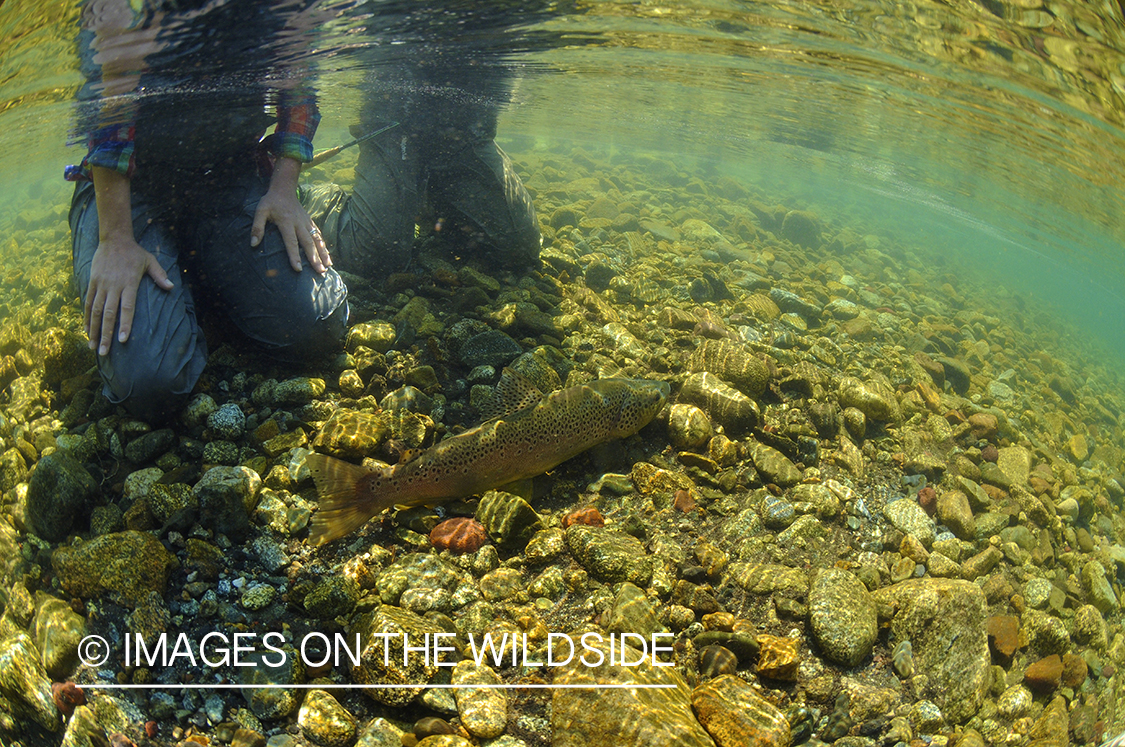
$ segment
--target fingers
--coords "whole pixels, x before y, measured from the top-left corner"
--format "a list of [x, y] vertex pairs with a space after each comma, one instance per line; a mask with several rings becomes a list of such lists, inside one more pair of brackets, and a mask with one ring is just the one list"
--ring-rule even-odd
[[312, 268], [322, 275], [326, 270], [324, 257], [327, 253], [324, 241], [318, 228], [313, 223], [310, 228], [298, 228], [298, 235], [301, 246]]
[[121, 300], [119, 296], [111, 294], [105, 301], [100, 321], [100, 330], [97, 336], [99, 340], [98, 347], [98, 355], [103, 356], [108, 355], [112, 342], [112, 338], [118, 313], [118, 308]]
[[[118, 336], [119, 342], [124, 343], [129, 339], [135, 310], [137, 293], [137, 286], [126, 286], [122, 293], [120, 301], [120, 320]], [[112, 325], [108, 328], [112, 331]]]
[[102, 314], [105, 304], [105, 298], [100, 289], [91, 287], [88, 292], [85, 308], [85, 318], [84, 322], [90, 349], [95, 349], [97, 340], [100, 336]]
[[161, 288], [165, 290], [171, 290], [174, 286], [173, 282], [169, 279], [165, 271], [154, 255], [147, 263], [146, 272], [153, 281]]
[[268, 212], [268, 206], [264, 205], [264, 201], [259, 201], [252, 224], [250, 246], [257, 247], [263, 237]]
[[301, 272], [302, 267], [301, 260], [299, 243], [295, 228], [291, 225], [278, 226], [292, 268], [297, 272]]

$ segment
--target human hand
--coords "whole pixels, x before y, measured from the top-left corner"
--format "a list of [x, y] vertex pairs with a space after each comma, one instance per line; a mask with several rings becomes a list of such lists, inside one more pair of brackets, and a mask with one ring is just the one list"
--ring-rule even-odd
[[295, 271], [300, 272], [302, 268], [301, 251], [305, 253], [310, 265], [319, 273], [324, 273], [332, 264], [325, 242], [319, 230], [297, 198], [296, 185], [301, 164], [291, 158], [279, 158], [276, 163], [269, 189], [259, 202], [255, 212], [251, 233], [251, 246], [255, 247], [262, 241], [267, 221], [273, 222], [280, 231], [291, 265]]
[[123, 343], [129, 339], [134, 316], [137, 293], [141, 280], [147, 274], [162, 290], [170, 290], [173, 286], [156, 257], [142, 247], [129, 235], [102, 237], [92, 261], [90, 278], [84, 311], [84, 322], [91, 349], [97, 347], [98, 355], [105, 356], [109, 353], [114, 328], [119, 319], [118, 340]]

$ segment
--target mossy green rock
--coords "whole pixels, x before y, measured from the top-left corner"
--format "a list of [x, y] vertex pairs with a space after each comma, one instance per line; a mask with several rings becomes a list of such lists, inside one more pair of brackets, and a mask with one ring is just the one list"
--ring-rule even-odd
[[95, 355], [89, 348], [85, 337], [77, 332], [55, 327], [47, 330], [43, 339], [43, 382], [49, 386], [57, 387], [65, 380], [82, 374], [95, 365]]
[[21, 716], [32, 720], [50, 732], [58, 731], [60, 724], [59, 714], [52, 697], [50, 680], [41, 663], [35, 647], [30, 637], [21, 631], [0, 643], [0, 696], [14, 706]]
[[372, 456], [391, 434], [391, 428], [385, 415], [378, 415], [347, 409], [339, 409], [324, 424], [313, 442], [313, 448], [317, 451], [341, 458], [356, 459]]
[[56, 681], [63, 681], [71, 675], [78, 663], [78, 646], [86, 631], [84, 618], [73, 611], [67, 603], [59, 599], [43, 595], [36, 614], [33, 629], [36, 647], [40, 652], [43, 665], [47, 673]]
[[404, 636], [412, 646], [420, 646], [427, 636], [446, 632], [434, 624], [408, 610], [388, 605], [383, 605], [360, 616], [349, 626], [346, 636], [351, 641], [358, 635], [363, 645], [359, 665], [350, 667], [352, 681], [359, 684], [418, 685], [414, 687], [363, 690], [365, 694], [377, 701], [390, 706], [405, 706], [424, 690], [426, 685], [439, 671], [432, 658], [427, 659], [423, 651], [412, 652], [404, 658]]
[[83, 466], [73, 458], [61, 452], [55, 452], [40, 459], [28, 482], [27, 501], [27, 521], [30, 529], [43, 539], [54, 542], [64, 539], [72, 527], [76, 517], [84, 515], [87, 503], [97, 494], [98, 485]]
[[19, 450], [13, 447], [6, 450], [0, 457], [0, 492], [7, 492], [26, 479], [28, 470], [24, 458]]
[[501, 491], [489, 491], [481, 498], [475, 516], [485, 527], [490, 537], [500, 548], [510, 551], [521, 551], [536, 533], [545, 528], [539, 516], [527, 502], [518, 496]]
[[596, 578], [607, 583], [630, 582], [640, 587], [647, 586], [653, 574], [652, 558], [647, 555], [643, 546], [636, 538], [614, 529], [574, 524], [566, 530], [567, 545], [571, 553], [586, 570]]
[[320, 619], [329, 619], [350, 614], [354, 609], [360, 594], [359, 588], [354, 581], [348, 578], [339, 576], [330, 576], [321, 579], [304, 600], [304, 607], [310, 616]]
[[[690, 687], [673, 667], [653, 666], [651, 654], [645, 658], [635, 649], [627, 649], [629, 661], [642, 661], [636, 666], [610, 665], [609, 641], [591, 641], [590, 645], [602, 654], [586, 651], [585, 663], [576, 655], [573, 662], [557, 669], [554, 680], [555, 685], [590, 685], [589, 689], [575, 687], [553, 690], [551, 706], [552, 747], [589, 747], [593, 745], [629, 745], [633, 747], [714, 747], [715, 743], [697, 720], [692, 708]], [[634, 689], [625, 685], [657, 685], [670, 687]], [[598, 689], [599, 685], [618, 685], [613, 689]], [[570, 635], [577, 640], [582, 631], [576, 631]]]
[[928, 680], [916, 697], [929, 699], [936, 703], [947, 721], [952, 724], [961, 723], [973, 716], [980, 707], [991, 680], [990, 668], [991, 664], [986, 631], [986, 600], [980, 588], [969, 581], [928, 578], [903, 581], [873, 593], [876, 604], [888, 606], [893, 612], [891, 630], [894, 640], [910, 640], [917, 670], [926, 674]]
[[306, 737], [315, 744], [325, 747], [348, 747], [354, 743], [357, 730], [357, 720], [329, 693], [323, 690], [311, 690], [306, 696], [304, 702], [299, 709], [297, 723]]
[[830, 567], [819, 573], [812, 584], [808, 598], [811, 626], [818, 644], [828, 658], [850, 668], [858, 665], [870, 654], [878, 635], [876, 607], [866, 587], [857, 577], [848, 571]]
[[63, 588], [69, 593], [87, 600], [104, 594], [125, 606], [134, 608], [151, 590], [163, 595], [171, 570], [176, 566], [176, 560], [155, 537], [147, 533], [131, 530], [100, 536], [83, 544], [58, 548], [52, 556], [52, 564]]

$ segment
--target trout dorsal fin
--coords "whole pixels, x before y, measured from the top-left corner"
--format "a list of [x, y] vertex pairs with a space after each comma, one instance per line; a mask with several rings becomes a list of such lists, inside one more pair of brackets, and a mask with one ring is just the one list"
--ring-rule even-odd
[[317, 487], [319, 506], [313, 517], [310, 538], [311, 544], [320, 545], [347, 535], [359, 528], [383, 508], [372, 496], [359, 496], [357, 489], [361, 479], [372, 474], [370, 469], [318, 453], [307, 455], [305, 462]]
[[488, 421], [506, 416], [523, 409], [537, 404], [544, 398], [542, 392], [528, 379], [511, 368], [505, 367], [498, 382], [494, 388], [492, 395], [481, 408], [482, 422]]

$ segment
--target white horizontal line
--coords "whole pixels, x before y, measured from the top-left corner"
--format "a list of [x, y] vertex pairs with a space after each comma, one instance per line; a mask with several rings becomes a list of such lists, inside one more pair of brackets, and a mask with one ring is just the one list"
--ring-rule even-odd
[[678, 687], [674, 684], [500, 684], [367, 684], [179, 684], [103, 684], [79, 684], [80, 688], [96, 689], [341, 689], [466, 689], [470, 688], [483, 689], [665, 689]]

